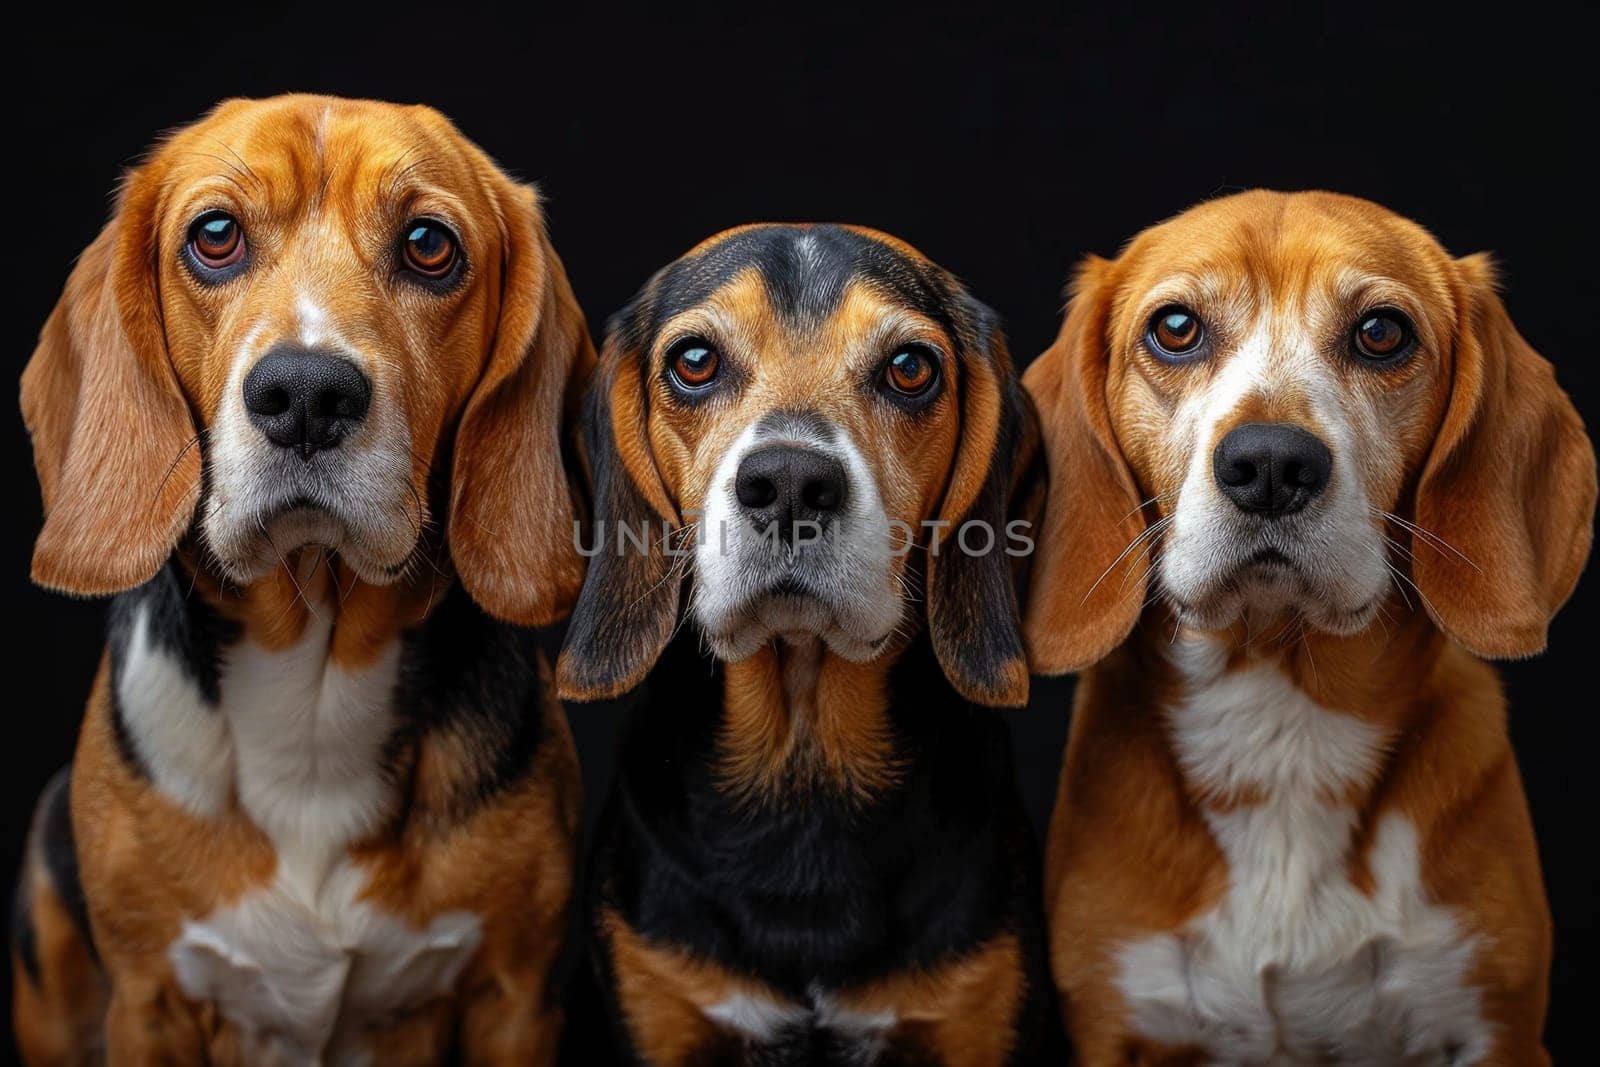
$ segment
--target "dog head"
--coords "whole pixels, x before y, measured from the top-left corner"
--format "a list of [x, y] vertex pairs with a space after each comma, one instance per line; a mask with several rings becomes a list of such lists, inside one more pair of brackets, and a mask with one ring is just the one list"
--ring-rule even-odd
[[1295, 614], [1328, 634], [1351, 634], [1371, 625], [1392, 587], [1400, 586], [1455, 640], [1481, 656], [1524, 656], [1542, 649], [1549, 620], [1570, 593], [1587, 555], [1595, 496], [1595, 460], [1580, 419], [1546, 363], [1515, 331], [1495, 290], [1492, 267], [1482, 255], [1453, 260], [1422, 228], [1372, 203], [1332, 194], [1250, 192], [1205, 204], [1137, 236], [1115, 261], [1091, 259], [1081, 268], [1058, 342], [1029, 370], [1026, 383], [1039, 405], [1052, 480], [1026, 629], [1035, 668], [1056, 673], [1090, 664], [1126, 638], [1152, 584], [1187, 625], [1217, 629], [1240, 619]]
[[446, 540], [465, 588], [491, 613], [521, 623], [547, 622], [571, 605], [583, 572], [570, 533], [574, 513], [561, 456], [562, 417], [594, 360], [583, 320], [545, 233], [537, 201], [430, 108], [292, 95], [264, 101], [230, 101], [162, 143], [127, 178], [110, 221], [78, 262], [23, 377], [22, 397], [47, 513], [34, 555], [34, 579], [47, 586], [83, 595], [114, 593], [148, 580], [192, 528], [206, 559], [230, 582], [248, 584], [303, 545], [326, 545], [368, 583], [390, 583], [413, 569], [436, 506], [447, 510]]
[[[879, 656], [903, 630], [910, 601], [925, 589], [931, 638], [951, 682], [968, 697], [991, 703], [1018, 703], [1027, 689], [1004, 534], [1007, 490], [1024, 428], [1023, 403], [995, 317], [945, 272], [894, 238], [852, 227], [751, 226], [717, 236], [660, 272], [611, 324], [592, 396], [587, 442], [596, 490], [596, 546], [559, 670], [563, 691], [580, 700], [616, 695], [641, 681], [678, 622], [680, 578], [692, 581], [691, 616], [713, 651], [724, 660], [743, 659], [777, 636], [819, 636], [835, 654], [858, 662]], [[974, 521], [988, 530], [956, 542], [960, 526]]]

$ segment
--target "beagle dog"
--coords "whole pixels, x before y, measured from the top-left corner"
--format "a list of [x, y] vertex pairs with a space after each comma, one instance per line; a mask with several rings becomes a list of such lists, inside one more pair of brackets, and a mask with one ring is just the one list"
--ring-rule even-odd
[[550, 1063], [561, 1026], [549, 974], [564, 937], [580, 805], [575, 750], [546, 665], [523, 627], [548, 623], [570, 610], [583, 576], [562, 429], [593, 366], [593, 349], [531, 189], [514, 183], [434, 110], [372, 102], [292, 96], [227, 103], [161, 143], [125, 181], [112, 218], [78, 262], [21, 381], [46, 513], [32, 565], [39, 584], [78, 596], [117, 594], [73, 765], [44, 792], [24, 862], [12, 953], [17, 1037], [28, 1062], [317, 1063]]
[[834, 225], [756, 225], [719, 234], [658, 273], [611, 323], [583, 424], [596, 501], [588, 570], [556, 672], [565, 699], [613, 698], [650, 679], [626, 727], [617, 776], [591, 864], [590, 914], [597, 972], [626, 1058], [656, 1065], [739, 1063], [1031, 1063], [1048, 993], [1034, 843], [1013, 783], [1006, 725], [984, 706], [1023, 705], [1028, 686], [1011, 568], [1026, 532], [1007, 525], [1013, 478], [1032, 454], [1033, 424], [994, 315], [912, 247], [878, 232]]
[[1519, 1064], [1547, 1062], [1541, 1045], [1551, 933], [1532, 828], [1507, 735], [1503, 690], [1484, 658], [1527, 657], [1544, 649], [1548, 622], [1573, 589], [1588, 553], [1596, 491], [1595, 457], [1579, 417], [1545, 361], [1515, 331], [1483, 254], [1453, 260], [1424, 229], [1372, 203], [1333, 194], [1254, 191], [1207, 203], [1137, 236], [1113, 262], [1091, 257], [1080, 269], [1060, 336], [1024, 379], [1039, 408], [1051, 480], [1025, 627], [1031, 663], [1047, 674], [1088, 668], [1080, 682], [1045, 864], [1052, 964], [1071, 1035], [1084, 1064], [1170, 1063]]

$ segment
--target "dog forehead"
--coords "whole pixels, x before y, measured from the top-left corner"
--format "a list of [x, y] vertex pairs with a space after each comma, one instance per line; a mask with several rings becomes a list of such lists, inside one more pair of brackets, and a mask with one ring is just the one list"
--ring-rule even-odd
[[875, 232], [834, 225], [758, 225], [734, 230], [710, 239], [668, 267], [653, 286], [648, 327], [652, 333], [670, 319], [705, 304], [743, 278], [755, 277], [771, 314], [788, 330], [811, 333], [837, 313], [852, 288], [866, 288], [886, 302], [913, 310], [947, 327], [954, 323], [953, 288], [941, 270], [906, 245]]
[[322, 96], [297, 94], [264, 100], [229, 100], [167, 140], [151, 160], [163, 166], [170, 189], [180, 197], [186, 187], [214, 178], [229, 185], [246, 200], [278, 215], [312, 204], [336, 210], [386, 197], [399, 197], [418, 187], [432, 187], [464, 200], [474, 201], [482, 191], [466, 141], [443, 116], [429, 108]]
[[1308, 299], [1349, 296], [1363, 279], [1394, 281], [1424, 296], [1449, 301], [1449, 256], [1423, 227], [1378, 205], [1359, 198], [1322, 192], [1284, 193], [1258, 190], [1204, 203], [1143, 232], [1131, 242], [1121, 258], [1130, 305], [1139, 295], [1175, 279], [1187, 281], [1201, 293], [1250, 294], [1281, 308], [1300, 306]]

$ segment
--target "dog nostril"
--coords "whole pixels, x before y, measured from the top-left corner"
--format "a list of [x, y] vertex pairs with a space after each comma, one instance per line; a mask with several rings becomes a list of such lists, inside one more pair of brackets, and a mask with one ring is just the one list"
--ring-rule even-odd
[[739, 479], [736, 488], [736, 497], [743, 506], [751, 508], [765, 508], [776, 500], [778, 494], [776, 485], [768, 478], [760, 476], [748, 476]]
[[806, 506], [818, 511], [833, 511], [839, 507], [842, 497], [842, 485], [831, 479], [810, 481], [802, 487], [802, 500]]
[[251, 398], [250, 409], [253, 413], [267, 417], [273, 417], [286, 413], [291, 405], [291, 398], [286, 388], [274, 388], [261, 391]]
[[1257, 471], [1255, 465], [1247, 461], [1237, 460], [1232, 463], [1225, 463], [1218, 466], [1218, 477], [1226, 484], [1232, 486], [1246, 486], [1257, 479]]
[[327, 418], [358, 418], [363, 412], [364, 405], [358, 396], [347, 390], [336, 388], [328, 388], [319, 392], [315, 398], [312, 412], [315, 416]]

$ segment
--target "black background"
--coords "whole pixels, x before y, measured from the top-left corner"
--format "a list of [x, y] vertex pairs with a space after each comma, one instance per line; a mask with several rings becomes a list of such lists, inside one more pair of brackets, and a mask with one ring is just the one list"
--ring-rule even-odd
[[[596, 333], [651, 272], [712, 232], [750, 220], [827, 220], [865, 223], [905, 238], [954, 271], [1004, 316], [1019, 360], [1040, 352], [1057, 329], [1061, 285], [1079, 254], [1112, 254], [1135, 231], [1206, 197], [1244, 187], [1327, 188], [1369, 197], [1425, 224], [1455, 253], [1493, 249], [1504, 264], [1507, 303], [1522, 332], [1549, 359], [1591, 423], [1598, 419], [1592, 172], [1583, 165], [1596, 138], [1595, 16], [1514, 4], [1493, 17], [1413, 15], [1344, 5], [1294, 16], [1210, 9], [1187, 13], [967, 12], [777, 9], [726, 14], [682, 7], [641, 14], [591, 3], [580, 18], [526, 6], [481, 11], [454, 3], [409, 9], [282, 5], [246, 17], [214, 9], [158, 31], [148, 19], [120, 27], [74, 10], [71, 22], [9, 40], [7, 251], [10, 311], [3, 321], [5, 374], [15, 382], [76, 255], [100, 228], [117, 175], [163, 130], [192, 120], [223, 97], [309, 90], [434, 104], [513, 172], [543, 188], [553, 238]], [[1549, 1040], [1558, 1060], [1590, 1031], [1596, 937], [1594, 659], [1587, 646], [1600, 618], [1594, 582], [1586, 582], [1556, 622], [1544, 658], [1505, 666], [1513, 735], [1532, 805], [1556, 921], [1557, 944]], [[99, 648], [103, 604], [72, 602], [28, 585], [28, 557], [41, 514], [21, 417], [7, 404], [0, 455], [9, 513], [0, 576], [5, 591], [0, 862], [15, 863], [35, 790], [68, 758]], [[1052, 802], [1071, 684], [1037, 684], [1032, 708], [1013, 717], [1022, 788], [1041, 828]], [[573, 709], [592, 806], [605, 788], [617, 708]]]

